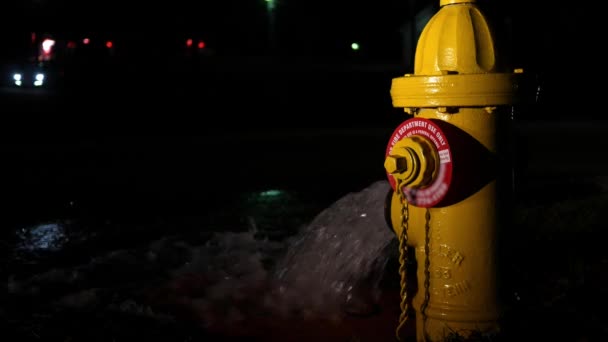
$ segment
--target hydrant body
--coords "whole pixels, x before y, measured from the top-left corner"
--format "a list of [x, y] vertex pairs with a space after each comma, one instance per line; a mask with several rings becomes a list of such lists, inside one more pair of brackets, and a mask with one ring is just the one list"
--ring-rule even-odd
[[391, 94], [394, 107], [402, 107], [413, 117], [398, 126], [389, 142], [386, 152], [385, 168], [394, 190], [387, 203], [390, 225], [399, 237], [407, 240], [405, 244], [414, 249], [417, 268], [417, 286], [408, 285], [408, 292], [416, 291], [412, 303], [416, 319], [417, 341], [443, 341], [455, 335], [467, 337], [474, 333], [494, 334], [499, 332], [500, 307], [497, 291], [497, 242], [501, 213], [500, 182], [502, 134], [508, 128], [509, 112], [503, 111], [515, 101], [518, 72], [503, 72], [496, 59], [494, 38], [487, 21], [473, 0], [441, 0], [440, 9], [423, 30], [417, 45], [414, 74], [393, 79]]

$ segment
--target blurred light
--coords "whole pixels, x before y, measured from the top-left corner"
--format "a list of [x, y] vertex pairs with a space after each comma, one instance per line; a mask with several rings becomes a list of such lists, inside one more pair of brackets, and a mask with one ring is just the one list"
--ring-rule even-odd
[[20, 80], [15, 80], [15, 85], [20, 86], [22, 85], [22, 81]]
[[360, 47], [358, 43], [354, 42], [351, 45], [351, 49], [357, 51], [355, 50], [359, 50]]
[[42, 48], [44, 53], [46, 54], [50, 54], [52, 49], [55, 44], [55, 41], [51, 39], [45, 39], [42, 43]]
[[111, 41], [107, 41], [106, 43], [106, 47], [108, 48], [112, 48], [113, 46], [113, 42]]
[[193, 40], [191, 39], [187, 39], [186, 41], [186, 45], [187, 47], [191, 47], [193, 44]]
[[13, 79], [16, 81], [21, 81], [22, 79], [22, 75], [18, 73], [16, 73], [13, 75]]
[[35, 77], [34, 86], [42, 86], [45, 76], [41, 73], [37, 73]]
[[33, 32], [31, 34], [31, 39], [32, 43], [35, 43], [36, 39], [36, 34], [37, 33]]
[[262, 197], [274, 197], [279, 196], [283, 194], [283, 191], [279, 190], [276, 190], [272, 189], [274, 190], [269, 190], [261, 192], [260, 195]]
[[198, 48], [201, 49], [205, 48], [206, 45], [204, 41], [200, 41], [198, 44]]
[[76, 43], [72, 41], [70, 41], [67, 43], [67, 47], [70, 48], [74, 48], [76, 47]]
[[90, 43], [90, 39], [88, 38], [84, 38], [83, 40], [83, 44], [84, 44], [86, 45]]

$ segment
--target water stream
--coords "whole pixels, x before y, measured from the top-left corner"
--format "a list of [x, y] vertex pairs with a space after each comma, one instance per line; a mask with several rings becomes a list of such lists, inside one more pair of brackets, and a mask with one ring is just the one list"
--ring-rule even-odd
[[[384, 215], [384, 200], [390, 185], [382, 179], [359, 191], [349, 193], [321, 211], [309, 221], [294, 229], [273, 225], [263, 218], [247, 217], [247, 229], [209, 231], [202, 226], [199, 233], [177, 234], [162, 234], [156, 238], [128, 243], [108, 243], [108, 248], [100, 248], [99, 236], [121, 229], [107, 226], [93, 231], [84, 229], [71, 219], [46, 222], [18, 229], [12, 254], [13, 268], [9, 268], [7, 287], [10, 298], [9, 307], [16, 313], [13, 329], [22, 329], [23, 321], [29, 321], [29, 329], [39, 336], [61, 334], [42, 318], [79, 315], [84, 312], [97, 315], [134, 315], [160, 322], [179, 322], [186, 316], [204, 328], [213, 329], [241, 324], [259, 317], [294, 318], [318, 318], [339, 321], [346, 314], [372, 314], [382, 291], [380, 285], [387, 262], [396, 249], [391, 246], [395, 236], [386, 226]], [[285, 202], [280, 190], [273, 190], [257, 195]], [[22, 303], [37, 303], [33, 306], [24, 307]]]

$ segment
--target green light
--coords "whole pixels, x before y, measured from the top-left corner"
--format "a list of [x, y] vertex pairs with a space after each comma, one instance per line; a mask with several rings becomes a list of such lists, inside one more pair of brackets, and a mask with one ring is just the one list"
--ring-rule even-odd
[[260, 193], [260, 196], [263, 197], [273, 197], [280, 196], [283, 192], [280, 190], [268, 190]]
[[357, 51], [355, 50], [359, 50], [360, 47], [358, 43], [355, 42], [351, 44], [351, 49]]

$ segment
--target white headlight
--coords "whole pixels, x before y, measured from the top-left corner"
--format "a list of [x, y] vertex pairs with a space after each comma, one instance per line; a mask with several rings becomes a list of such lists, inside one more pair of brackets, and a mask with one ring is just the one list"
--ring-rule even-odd
[[44, 79], [44, 74], [40, 73], [37, 73], [35, 77], [36, 81], [38, 81], [42, 82]]
[[18, 73], [16, 73], [13, 75], [13, 79], [16, 81], [21, 81], [22, 79], [22, 75]]

